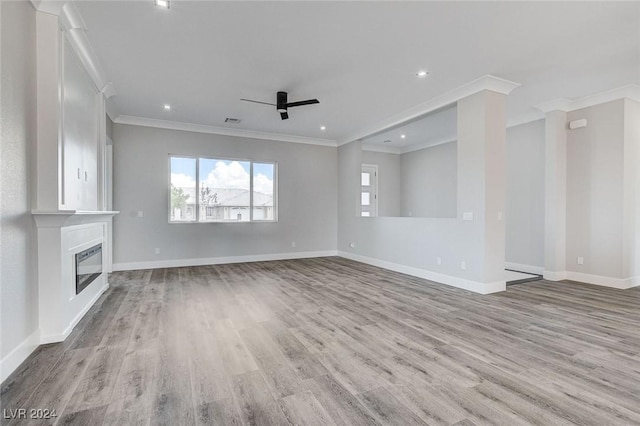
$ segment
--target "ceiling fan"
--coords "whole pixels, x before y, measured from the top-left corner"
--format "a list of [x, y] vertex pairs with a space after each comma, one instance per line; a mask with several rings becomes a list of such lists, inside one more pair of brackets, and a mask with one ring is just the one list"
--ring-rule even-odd
[[287, 92], [278, 91], [277, 94], [277, 104], [247, 99], [240, 99], [243, 101], [274, 106], [280, 114], [282, 120], [285, 120], [289, 118], [287, 110], [288, 108], [301, 106], [315, 104], [319, 104], [319, 101], [316, 99], [311, 99], [302, 101], [292, 102], [287, 102], [287, 98], [288, 96]]

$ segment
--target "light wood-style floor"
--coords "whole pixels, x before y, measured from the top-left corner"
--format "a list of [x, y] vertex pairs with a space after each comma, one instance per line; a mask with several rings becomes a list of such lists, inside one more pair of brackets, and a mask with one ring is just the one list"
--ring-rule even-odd
[[[535, 282], [509, 287], [505, 293], [482, 296], [339, 258], [314, 259], [112, 273], [110, 288], [64, 343], [42, 346], [2, 385], [2, 409], [30, 408], [57, 409], [59, 424], [108, 425], [157, 424], [178, 425], [201, 424], [309, 425], [410, 424], [597, 425], [640, 424], [640, 288], [622, 291], [574, 283]], [[29, 424], [5, 419], [3, 424]]]

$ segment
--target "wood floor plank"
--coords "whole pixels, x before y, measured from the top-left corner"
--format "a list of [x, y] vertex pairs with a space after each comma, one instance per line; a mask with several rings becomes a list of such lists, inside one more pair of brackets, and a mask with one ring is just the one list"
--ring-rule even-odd
[[[341, 425], [416, 424], [471, 426], [549, 424], [621, 425], [640, 424], [640, 288], [619, 290], [570, 282], [554, 283], [542, 280], [510, 287], [505, 292], [484, 296], [337, 257], [119, 272], [110, 275], [110, 286], [63, 343], [40, 346], [2, 385], [0, 403], [4, 409], [55, 408], [58, 424], [157, 425], [337, 424]], [[2, 418], [0, 424], [43, 424]]]
[[280, 407], [271, 393], [262, 375], [259, 371], [253, 371], [242, 374], [233, 377], [233, 385], [234, 393], [240, 407], [243, 420], [247, 425], [278, 425], [289, 424]]

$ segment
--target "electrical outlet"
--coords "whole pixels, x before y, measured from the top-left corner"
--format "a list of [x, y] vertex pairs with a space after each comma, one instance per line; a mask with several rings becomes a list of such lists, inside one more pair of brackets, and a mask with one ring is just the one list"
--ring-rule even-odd
[[463, 212], [463, 221], [473, 221], [473, 212]]
[[577, 257], [577, 264], [579, 265], [583, 265], [584, 263], [584, 258], [582, 257]]
[[351, 248], [355, 248], [355, 243], [350, 243], [349, 246]]
[[461, 262], [460, 266], [461, 270], [466, 270], [466, 268], [467, 270], [466, 263], [465, 261], [461, 261]]
[[142, 218], [144, 216], [143, 211], [138, 211], [137, 213], [137, 217]]
[[503, 220], [503, 212], [498, 212], [498, 220], [501, 221]]
[[291, 247], [294, 248], [296, 247], [296, 242], [294, 241], [291, 242]]
[[437, 265], [441, 265], [442, 264], [442, 260], [441, 257], [438, 256], [436, 261], [437, 263]]
[[160, 248], [155, 248], [155, 253], [156, 255], [160, 254]]

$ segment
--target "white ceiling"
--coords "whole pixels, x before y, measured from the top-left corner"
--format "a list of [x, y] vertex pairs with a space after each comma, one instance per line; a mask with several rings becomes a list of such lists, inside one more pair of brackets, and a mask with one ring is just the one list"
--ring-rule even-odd
[[434, 112], [422, 117], [406, 122], [401, 125], [390, 128], [378, 133], [362, 138], [363, 147], [369, 147], [371, 149], [395, 153], [402, 153], [435, 145], [452, 141], [456, 139], [457, 131], [457, 109], [455, 105]]
[[[219, 2], [172, 0], [170, 11], [156, 7], [152, 0], [140, 1], [78, 1], [78, 7], [86, 23], [89, 38], [118, 94], [109, 100], [112, 116], [117, 114], [299, 136], [339, 140], [487, 74], [523, 84], [508, 96], [508, 121], [513, 121], [536, 112], [533, 105], [561, 97], [576, 98], [640, 81], [640, 2], [308, 2]], [[282, 122], [273, 107], [241, 102], [240, 97], [274, 102], [277, 90], [288, 91], [290, 101], [318, 98], [321, 104], [290, 109], [290, 119]], [[226, 126], [225, 117], [241, 118], [240, 125]], [[420, 69], [428, 69], [431, 75], [420, 80], [414, 73]], [[161, 104], [170, 102], [174, 111], [164, 112]]]

